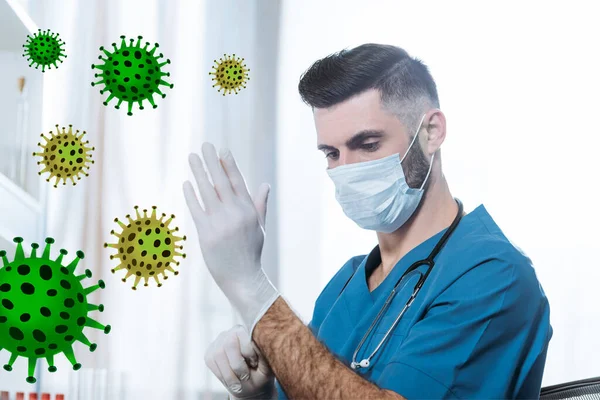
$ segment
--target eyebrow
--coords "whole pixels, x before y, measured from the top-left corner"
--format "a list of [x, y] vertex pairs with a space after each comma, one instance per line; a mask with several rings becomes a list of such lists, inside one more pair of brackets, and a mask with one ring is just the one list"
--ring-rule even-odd
[[[382, 130], [362, 130], [353, 136], [345, 142], [345, 146], [352, 150], [358, 148], [362, 143], [368, 139], [375, 138], [382, 138], [386, 133]], [[338, 150], [334, 147], [329, 145], [324, 144], [320, 144], [317, 146], [317, 150]]]

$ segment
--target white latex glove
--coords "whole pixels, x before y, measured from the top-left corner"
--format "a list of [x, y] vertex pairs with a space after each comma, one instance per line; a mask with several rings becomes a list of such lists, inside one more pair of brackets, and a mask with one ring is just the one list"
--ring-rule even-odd
[[211, 184], [200, 158], [197, 154], [191, 154], [189, 160], [204, 206], [201, 206], [189, 181], [184, 182], [185, 198], [195, 223], [204, 260], [214, 280], [239, 313], [251, 336], [255, 325], [275, 301], [279, 297], [279, 293], [269, 280], [261, 266], [261, 255], [264, 242], [264, 222], [266, 215], [268, 193], [270, 189], [268, 184], [261, 185], [254, 201], [248, 192], [244, 179], [230, 151], [222, 151], [219, 159], [213, 144], [204, 143], [201, 150], [213, 183]]
[[209, 347], [205, 355], [205, 362], [208, 367], [222, 383], [234, 399], [271, 399], [276, 396], [276, 392], [273, 372], [261, 352], [251, 340], [249, 335], [244, 326], [238, 325], [227, 331], [221, 333]]

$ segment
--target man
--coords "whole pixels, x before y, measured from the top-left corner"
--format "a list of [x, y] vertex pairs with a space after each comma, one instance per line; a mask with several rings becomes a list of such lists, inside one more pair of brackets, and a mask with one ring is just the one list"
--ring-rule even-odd
[[[464, 216], [461, 203], [453, 198], [442, 171], [440, 149], [446, 135], [446, 121], [439, 104], [436, 86], [426, 66], [398, 47], [369, 44], [337, 53], [315, 62], [299, 81], [301, 98], [313, 108], [319, 150], [324, 152], [329, 164], [327, 172], [336, 186], [336, 197], [346, 215], [361, 227], [375, 231], [379, 244], [367, 255], [351, 257], [327, 285], [316, 302], [313, 317], [308, 327], [296, 316], [265, 275], [260, 263], [269, 186], [264, 184], [252, 200], [230, 151], [222, 151], [219, 158], [213, 146], [205, 143], [202, 150], [214, 186], [210, 184], [199, 156], [191, 154], [190, 161], [204, 206], [200, 204], [189, 181], [184, 186], [186, 200], [194, 218], [204, 259], [215, 281], [241, 315], [247, 330], [239, 326], [219, 336], [207, 353], [205, 362], [235, 398], [351, 399], [456, 398], [538, 398], [548, 345], [553, 332], [549, 320], [549, 305], [529, 259], [508, 240], [482, 205]], [[409, 269], [416, 261], [427, 259], [435, 261], [433, 269], [425, 263]], [[387, 307], [383, 306], [397, 283], [397, 292]], [[408, 300], [421, 287], [413, 301]]]

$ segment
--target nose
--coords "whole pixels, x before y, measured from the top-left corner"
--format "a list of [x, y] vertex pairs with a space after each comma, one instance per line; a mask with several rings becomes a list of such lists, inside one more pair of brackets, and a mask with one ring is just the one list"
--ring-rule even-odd
[[351, 151], [340, 151], [340, 152], [337, 165], [339, 166], [343, 165], [356, 163], [361, 161], [358, 157], [357, 152]]

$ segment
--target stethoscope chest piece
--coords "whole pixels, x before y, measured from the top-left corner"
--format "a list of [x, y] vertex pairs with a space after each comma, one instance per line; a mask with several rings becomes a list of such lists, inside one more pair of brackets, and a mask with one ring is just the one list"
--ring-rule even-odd
[[368, 368], [370, 365], [370, 361], [367, 359], [363, 359], [363, 360], [359, 362], [361, 363], [351, 362], [351, 368], [354, 370], [356, 370], [360, 368]]

